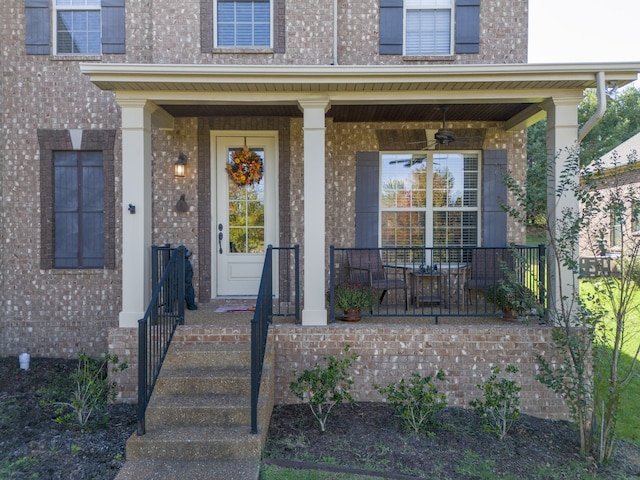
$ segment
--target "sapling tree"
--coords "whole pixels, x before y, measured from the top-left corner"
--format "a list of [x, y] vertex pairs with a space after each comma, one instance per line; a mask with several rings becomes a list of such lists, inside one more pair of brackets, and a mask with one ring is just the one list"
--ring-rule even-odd
[[[542, 355], [537, 356], [540, 369], [539, 380], [565, 398], [572, 418], [579, 427], [581, 455], [588, 456], [594, 454], [601, 464], [612, 458], [615, 442], [615, 427], [620, 396], [637, 371], [637, 348], [629, 371], [620, 372], [620, 357], [631, 330], [628, 313], [637, 307], [635, 294], [640, 280], [638, 261], [639, 241], [628, 232], [632, 218], [638, 218], [639, 204], [632, 200], [640, 197], [633, 185], [625, 185], [622, 176], [625, 169], [634, 168], [638, 156], [635, 152], [625, 161], [616, 166], [614, 155], [614, 168], [605, 169], [601, 162], [597, 161], [585, 169], [581, 167], [579, 149], [573, 148], [567, 151], [553, 196], [557, 203], [565, 196], [575, 196], [580, 209], [565, 208], [555, 217], [547, 215], [545, 225], [551, 258], [557, 275], [557, 296], [548, 304], [548, 321], [553, 327], [552, 338], [561, 361], [552, 364]], [[581, 248], [585, 256], [600, 256], [602, 261], [596, 262], [598, 281], [594, 283], [594, 291], [581, 294], [577, 280], [580, 272], [578, 253]], [[509, 175], [505, 181], [518, 206], [504, 206], [513, 218], [523, 222], [526, 209], [521, 207], [527, 200], [526, 191]], [[604, 268], [611, 263], [602, 255], [616, 250], [618, 258], [614, 272]], [[613, 328], [607, 328], [606, 313], [613, 318]], [[552, 174], [548, 165], [548, 176]]]

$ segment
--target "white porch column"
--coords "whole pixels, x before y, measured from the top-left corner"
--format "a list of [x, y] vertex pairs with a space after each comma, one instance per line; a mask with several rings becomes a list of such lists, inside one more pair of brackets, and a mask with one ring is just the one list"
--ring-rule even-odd
[[[560, 184], [560, 176], [568, 159], [578, 146], [578, 106], [582, 99], [581, 96], [554, 97], [544, 103], [543, 107], [547, 112], [547, 154], [550, 167], [547, 174], [547, 214], [556, 239], [560, 237], [557, 220], [563, 218], [563, 211], [569, 209], [577, 212], [579, 208], [579, 203], [573, 192], [567, 192], [558, 199], [556, 190]], [[562, 297], [566, 295], [570, 300], [574, 291], [578, 292], [578, 279], [576, 274], [566, 267], [558, 268], [554, 251], [550, 248], [547, 255], [549, 306], [554, 305], [559, 309]], [[579, 256], [578, 245], [573, 255], [576, 260]]]
[[302, 325], [327, 325], [327, 311], [325, 305], [325, 273], [326, 269], [325, 250], [325, 114], [329, 106], [328, 100], [305, 100], [299, 102], [303, 115], [304, 153], [304, 253], [303, 258], [304, 284], [303, 288], [304, 296], [304, 307], [302, 313]]
[[[119, 327], [124, 328], [138, 326], [138, 320], [143, 317], [150, 299], [150, 254], [152, 222], [151, 167], [152, 162], [151, 141], [151, 115], [158, 107], [146, 100], [117, 100], [122, 112], [122, 283], [122, 310], [119, 315]], [[130, 212], [130, 206], [135, 207], [135, 213]]]

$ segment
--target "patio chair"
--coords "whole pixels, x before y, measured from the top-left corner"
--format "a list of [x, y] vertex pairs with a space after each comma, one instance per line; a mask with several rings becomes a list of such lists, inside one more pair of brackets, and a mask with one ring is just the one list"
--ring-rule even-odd
[[382, 292], [379, 298], [379, 304], [381, 304], [388, 290], [404, 290], [404, 296], [405, 310], [408, 310], [408, 293], [407, 268], [403, 266], [387, 265], [383, 265], [378, 249], [366, 249], [364, 250], [351, 250], [347, 251], [348, 275], [350, 283], [362, 285], [367, 285], [378, 291]]
[[464, 289], [468, 299], [468, 303], [471, 304], [471, 291], [485, 291], [489, 288], [507, 279], [508, 272], [513, 272], [515, 267], [515, 263], [511, 252], [507, 249], [477, 249], [472, 252], [471, 272], [469, 277], [464, 284]]

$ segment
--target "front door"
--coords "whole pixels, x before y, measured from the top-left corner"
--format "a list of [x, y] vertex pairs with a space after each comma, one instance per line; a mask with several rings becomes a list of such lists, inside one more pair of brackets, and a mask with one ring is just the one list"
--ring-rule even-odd
[[277, 178], [276, 135], [272, 132], [253, 132], [212, 132], [212, 173], [213, 206], [212, 237], [214, 257], [212, 278], [216, 278], [215, 296], [257, 296], [266, 248], [270, 244], [277, 245]]

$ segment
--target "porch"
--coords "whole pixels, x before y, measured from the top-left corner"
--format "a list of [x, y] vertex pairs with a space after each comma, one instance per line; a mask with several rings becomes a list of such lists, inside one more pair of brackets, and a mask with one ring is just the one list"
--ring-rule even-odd
[[423, 324], [431, 319], [435, 324], [460, 325], [493, 323], [502, 319], [507, 308], [497, 299], [487, 298], [487, 292], [498, 287], [520, 289], [516, 293], [525, 294], [526, 298], [514, 298], [515, 320], [542, 322], [545, 312], [545, 246], [513, 246], [506, 248], [453, 247], [415, 248], [330, 248], [330, 267], [328, 300], [330, 324], [340, 320], [350, 320], [341, 309], [340, 289], [365, 290], [375, 294], [377, 300], [371, 308], [360, 313], [359, 318], [376, 323]]
[[[489, 281], [498, 281], [499, 275], [521, 271], [520, 280], [545, 278], [532, 266], [545, 264], [543, 248], [477, 249], [468, 252], [396, 249], [341, 249], [336, 263], [336, 248], [331, 248], [330, 326], [298, 326], [298, 301], [292, 310], [273, 294], [272, 263], [286, 261], [285, 248], [274, 258], [272, 246], [267, 251], [258, 299], [247, 298], [219, 299], [185, 312], [182, 300], [185, 291], [178, 279], [183, 275], [184, 247], [173, 249], [162, 247], [154, 250], [153, 263], [164, 267], [145, 318], [140, 321], [138, 371], [138, 430], [127, 442], [128, 463], [118, 479], [137, 478], [139, 469], [150, 461], [161, 471], [172, 470], [177, 462], [197, 470], [206, 458], [205, 469], [254, 470], [253, 464], [215, 461], [209, 453], [220, 450], [247, 451], [256, 462], [269, 425], [270, 412], [274, 404], [296, 402], [288, 387], [297, 374], [330, 355], [340, 356], [348, 346], [359, 356], [354, 372], [353, 396], [356, 401], [383, 401], [373, 385], [384, 385], [410, 373], [446, 370], [447, 384], [443, 389], [451, 406], [465, 407], [475, 395], [475, 386], [492, 365], [518, 364], [523, 388], [521, 411], [548, 418], [567, 418], [563, 402], [535, 381], [536, 366], [533, 357], [537, 352], [553, 358], [553, 352], [544, 352], [550, 341], [551, 328], [542, 325], [504, 324], [478, 295], [463, 294], [469, 286], [480, 287], [470, 281], [479, 271], [490, 272]], [[372, 267], [361, 259], [383, 259], [403, 276], [436, 278], [436, 287], [400, 284], [404, 296], [380, 294], [379, 303], [358, 323], [335, 323], [335, 280], [354, 283], [368, 277], [353, 274]], [[289, 283], [290, 277], [278, 278], [278, 286], [298, 293], [300, 277], [295, 273], [293, 288]], [[443, 316], [443, 324], [424, 323], [425, 318]], [[488, 259], [505, 259], [498, 270]], [[235, 385], [231, 400], [225, 392], [231, 384]], [[224, 420], [234, 412], [231, 424]], [[165, 451], [177, 452], [167, 459]], [[149, 433], [145, 435], [148, 415]]]

